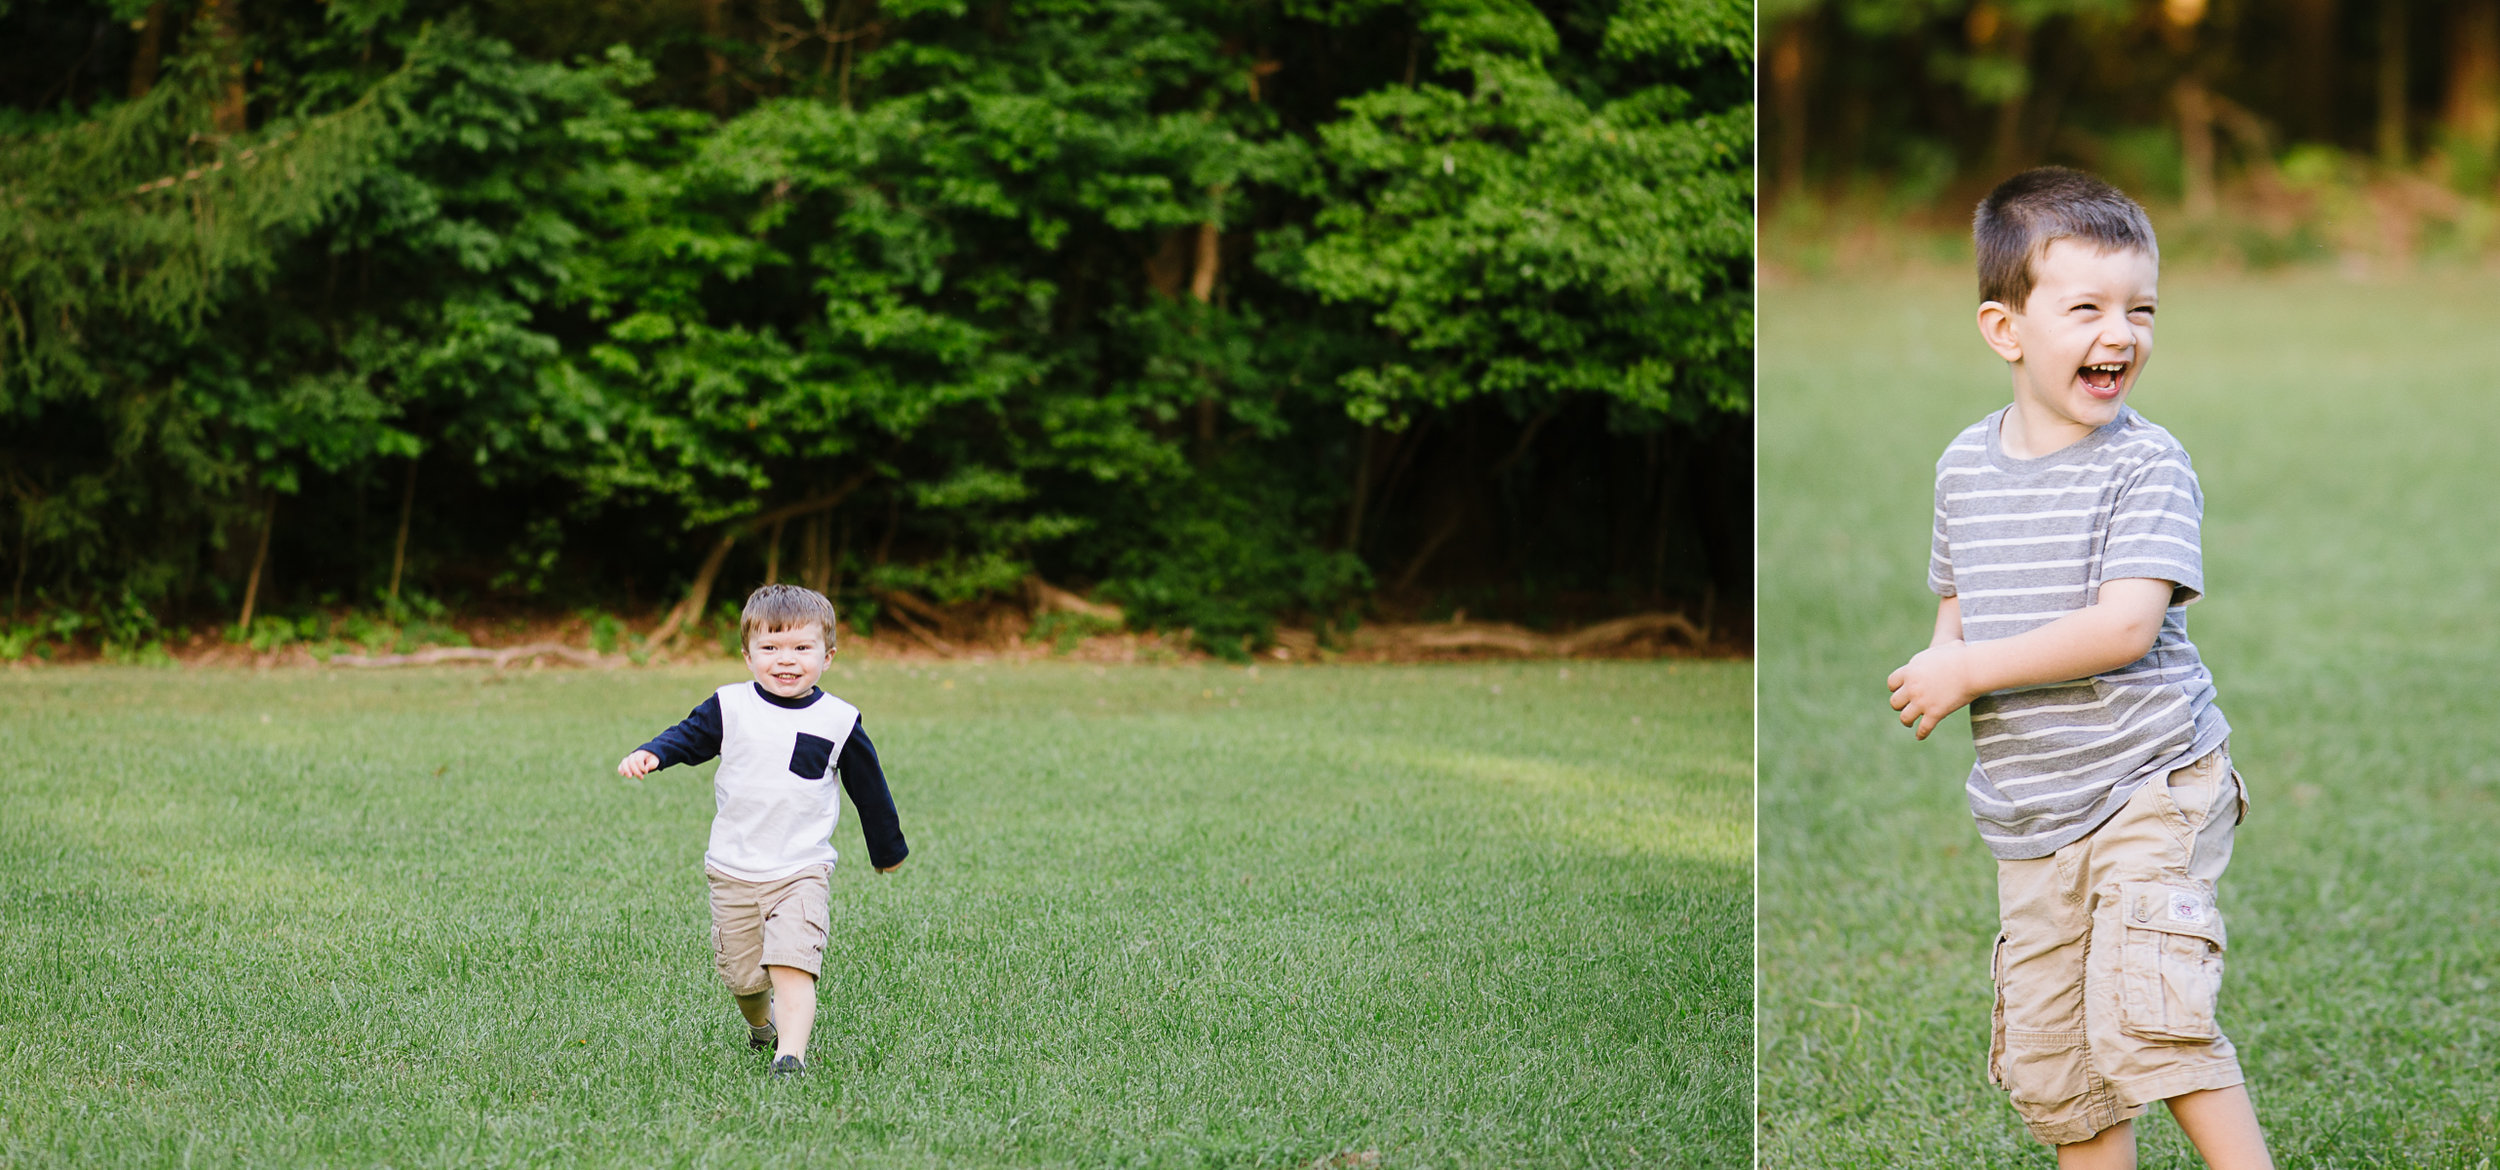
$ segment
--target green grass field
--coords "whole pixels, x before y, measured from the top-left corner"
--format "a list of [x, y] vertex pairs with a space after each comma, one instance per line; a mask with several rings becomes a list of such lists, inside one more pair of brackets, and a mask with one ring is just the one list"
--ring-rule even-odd
[[614, 761], [739, 671], [720, 669], [492, 674], [40, 669], [0, 677], [0, 1165], [787, 1166], [1732, 1166], [1748, 1157], [1752, 1106], [1750, 664], [1548, 663], [1397, 668], [837, 666], [825, 684], [863, 706], [915, 850], [900, 874], [874, 876], [846, 811], [811, 1076], [769, 1082], [711, 969], [700, 860], [711, 810], [709, 766], [620, 781]]
[[[2488, 1166], [2499, 1145], [2500, 969], [2500, 526], [2491, 463], [2500, 446], [2499, 279], [2454, 275], [2367, 286], [2320, 273], [2234, 277], [2173, 273], [2165, 283], [2156, 357], [2130, 401], [2188, 446], [2205, 487], [2208, 597], [2190, 610], [2190, 631], [2215, 673], [2254, 806], [2221, 893], [2233, 943], [2223, 1009], [2280, 1166]], [[1984, 1077], [1994, 870], [1971, 825], [1959, 789], [1971, 757], [1967, 718], [1958, 715], [1922, 745], [1891, 721], [1882, 679], [1926, 641], [1935, 606], [1924, 586], [1933, 462], [1948, 438], [2010, 396], [2005, 372], [1976, 338], [1969, 278], [1958, 275], [1766, 289], [1760, 343], [1761, 602], [1762, 1142], [1764, 1164], [1778, 1167], [2051, 1165]], [[2146, 1166], [2195, 1165], [2175, 1126], [2162, 1115], [2140, 1127]]]

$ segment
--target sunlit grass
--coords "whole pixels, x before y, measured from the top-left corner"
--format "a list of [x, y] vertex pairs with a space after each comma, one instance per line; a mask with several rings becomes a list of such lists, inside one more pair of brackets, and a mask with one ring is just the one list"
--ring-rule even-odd
[[[2187, 445], [2206, 490], [2209, 596], [2190, 611], [2190, 632], [2214, 670], [2255, 806], [2222, 889], [2233, 947], [2223, 1009], [2281, 1166], [2477, 1166], [2500, 1144], [2492, 1070], [2500, 1065], [2500, 724], [2500, 662], [2490, 621], [2500, 580], [2500, 509], [2490, 507], [2500, 333], [2489, 326], [2500, 281], [2460, 275], [2368, 286], [2317, 273], [2223, 278], [2175, 272], [2165, 280], [2157, 355], [2132, 402]], [[1962, 716], [1920, 745], [1889, 720], [1881, 679], [1925, 641], [1935, 606], [1923, 583], [1934, 459], [1954, 432], [2006, 400], [2007, 375], [1976, 338], [1968, 279], [1830, 284], [1766, 290], [1760, 343], [1763, 1152], [1768, 1166], [2049, 1166], [1983, 1073], [1989, 1014], [1987, 947], [1994, 930], [1993, 867], [1971, 826], [1960, 790], [1971, 747]], [[2142, 1127], [2147, 1165], [2192, 1165], [2175, 1127], [2161, 1117]]]
[[866, 710], [915, 850], [901, 874], [873, 876], [846, 816], [813, 1073], [800, 1083], [768, 1083], [711, 971], [699, 861], [712, 808], [707, 767], [620, 781], [613, 762], [737, 671], [266, 673], [56, 667], [0, 676], [0, 1165], [1365, 1165], [1736, 1165], [1751, 1147], [1750, 667], [1713, 663], [1313, 669], [841, 666], [826, 682]]

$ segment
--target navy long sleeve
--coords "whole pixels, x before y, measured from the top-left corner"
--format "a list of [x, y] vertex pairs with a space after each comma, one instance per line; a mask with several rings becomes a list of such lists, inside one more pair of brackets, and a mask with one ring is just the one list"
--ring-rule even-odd
[[645, 744], [639, 750], [651, 752], [660, 762], [661, 767], [698, 764], [715, 758], [719, 753], [722, 741], [722, 713], [717, 695], [709, 696], [682, 721]]
[[909, 853], [892, 798], [874, 746], [864, 731], [864, 718], [856, 721], [837, 758], [840, 779], [858, 814], [872, 865], [881, 870], [900, 863]]

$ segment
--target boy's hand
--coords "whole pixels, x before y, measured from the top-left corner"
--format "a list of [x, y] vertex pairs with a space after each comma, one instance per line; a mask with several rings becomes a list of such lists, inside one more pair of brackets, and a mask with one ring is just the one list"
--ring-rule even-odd
[[889, 874], [895, 872], [904, 862], [898, 861], [892, 865], [877, 868], [877, 872], [883, 874]]
[[620, 776], [639, 779], [659, 767], [660, 762], [656, 755], [646, 750], [636, 750], [624, 758], [616, 768]]
[[1973, 700], [1980, 692], [1972, 687], [1968, 646], [1958, 639], [1933, 645], [1890, 674], [1886, 683], [1891, 692], [1890, 703], [1904, 726], [1912, 727], [1916, 738], [1924, 740], [1943, 719]]

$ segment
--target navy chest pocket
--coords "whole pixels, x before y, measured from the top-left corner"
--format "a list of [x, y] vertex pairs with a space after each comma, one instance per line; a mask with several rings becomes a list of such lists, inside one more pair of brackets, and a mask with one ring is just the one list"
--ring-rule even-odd
[[821, 779], [827, 774], [834, 746], [830, 740], [802, 732], [796, 734], [796, 741], [788, 768], [793, 774], [806, 779]]

